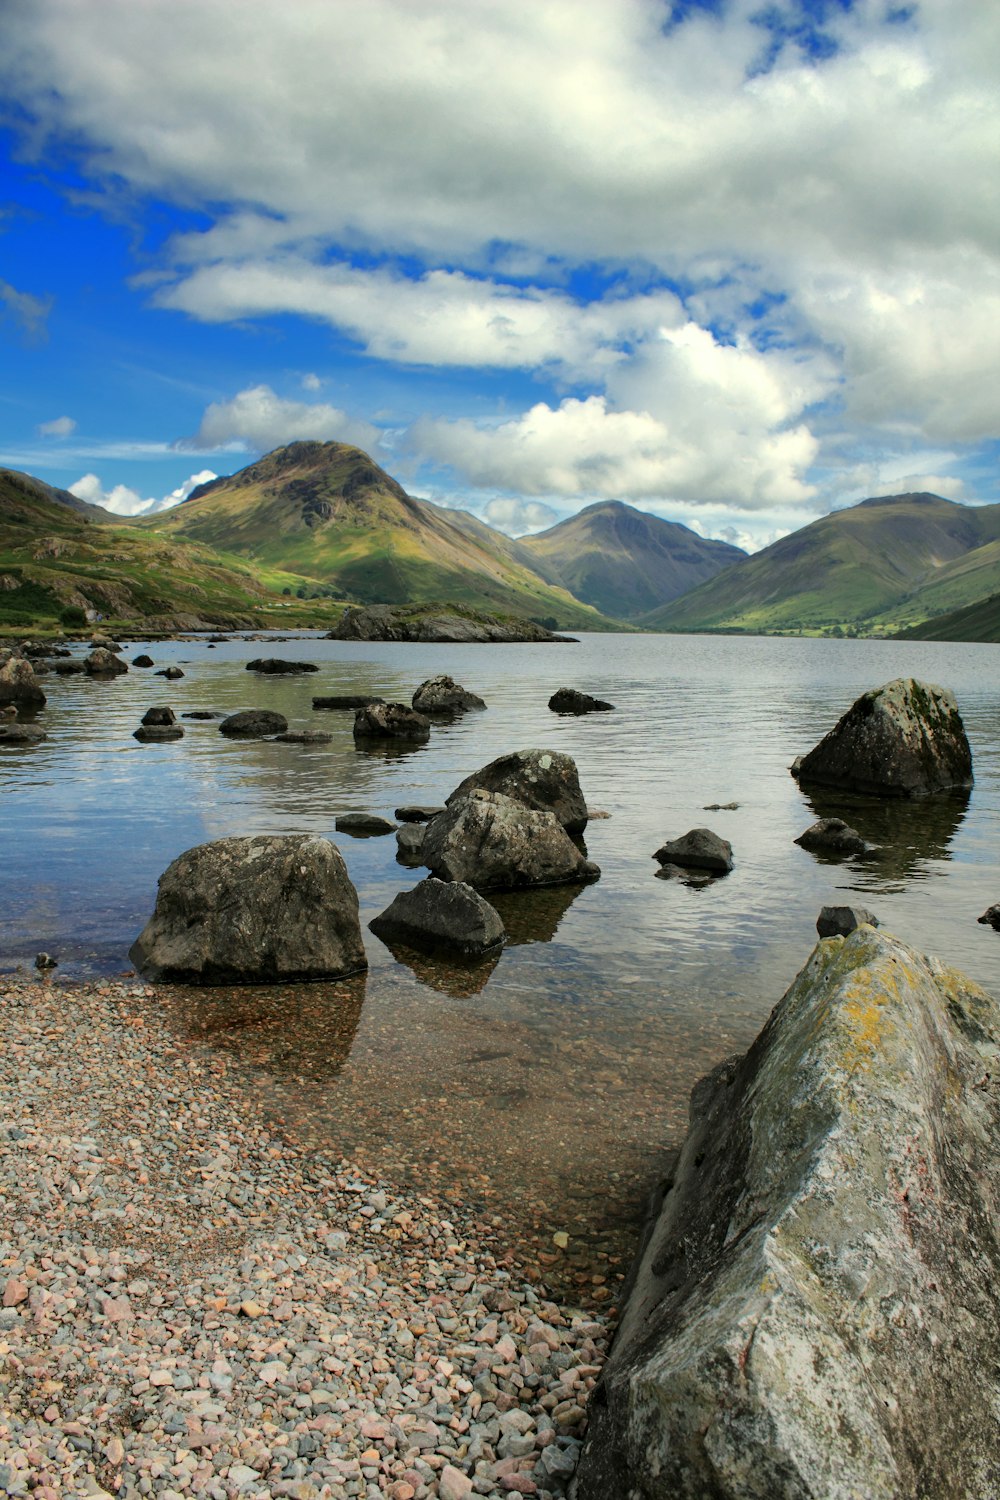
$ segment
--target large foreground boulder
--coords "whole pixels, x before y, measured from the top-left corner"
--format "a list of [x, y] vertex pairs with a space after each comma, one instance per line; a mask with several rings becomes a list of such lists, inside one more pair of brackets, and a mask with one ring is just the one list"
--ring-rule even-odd
[[595, 879], [601, 871], [579, 851], [553, 813], [534, 810], [501, 793], [475, 790], [466, 797], [450, 804], [445, 812], [428, 824], [420, 849], [421, 860], [439, 879], [465, 882], [480, 891], [576, 883]]
[[494, 760], [463, 780], [447, 799], [448, 806], [465, 799], [476, 789], [498, 792], [530, 809], [552, 812], [568, 833], [580, 833], [585, 829], [588, 819], [587, 807], [581, 790], [576, 764], [570, 756], [559, 752], [537, 749], [527, 749], [506, 754]]
[[421, 951], [451, 955], [467, 960], [480, 958], [498, 949], [505, 940], [504, 925], [497, 911], [470, 885], [460, 882], [447, 882], [431, 877], [409, 890], [400, 892], [385, 910], [368, 924], [371, 931], [389, 946], [400, 945]]
[[192, 848], [175, 859], [160, 878], [155, 912], [130, 950], [129, 956], [139, 971], [151, 980], [204, 985], [287, 983], [341, 977], [367, 968], [358, 915], [358, 899], [340, 852], [328, 839], [301, 835], [229, 837]]
[[793, 773], [801, 783], [883, 796], [920, 797], [948, 790], [967, 790], [973, 786], [972, 756], [955, 697], [945, 689], [911, 679], [895, 679], [881, 688], [862, 695], [817, 746], [793, 765]]
[[590, 1407], [591, 1423], [579, 1473], [578, 1500], [914, 1500], [976, 1500], [1000, 1494], [1000, 1420], [995, 1373], [1000, 1326], [1000, 1259], [996, 1207], [1000, 1193], [1000, 1094], [993, 1082], [1000, 1039], [1000, 1005], [961, 975], [919, 956], [893, 937], [863, 925], [848, 937], [822, 941], [746, 1056], [722, 1065], [693, 1091], [691, 1129], [640, 1258], [615, 1344]]

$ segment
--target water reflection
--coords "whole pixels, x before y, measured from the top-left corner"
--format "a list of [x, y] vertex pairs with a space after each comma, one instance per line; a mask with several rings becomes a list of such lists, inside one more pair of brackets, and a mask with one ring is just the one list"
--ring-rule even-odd
[[807, 795], [807, 802], [819, 818], [838, 817], [850, 824], [869, 843], [877, 846], [877, 853], [857, 859], [857, 879], [864, 889], [901, 889], [906, 878], [925, 878], [935, 862], [951, 860], [953, 841], [966, 815], [970, 797], [968, 792], [944, 793], [922, 799], [876, 798], [854, 793], [812, 789]]
[[442, 994], [458, 999], [467, 999], [479, 994], [484, 990], [500, 959], [501, 951], [497, 950], [475, 961], [463, 961], [425, 954], [401, 945], [385, 943], [393, 958], [423, 984]]
[[509, 946], [551, 942], [564, 918], [585, 887], [578, 884], [536, 888], [532, 890], [490, 893], [488, 898], [503, 919]]

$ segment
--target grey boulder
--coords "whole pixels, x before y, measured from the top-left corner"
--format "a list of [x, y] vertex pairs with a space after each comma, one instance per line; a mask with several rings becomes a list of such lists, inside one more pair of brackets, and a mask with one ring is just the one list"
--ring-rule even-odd
[[38, 683], [34, 669], [29, 661], [22, 657], [11, 655], [0, 666], [0, 704], [22, 704], [28, 706], [44, 706], [46, 699], [45, 693]]
[[1000, 1006], [960, 974], [920, 956], [888, 934], [862, 926], [848, 937], [821, 941], [746, 1056], [721, 1065], [693, 1091], [690, 1128], [658, 1216], [647, 1233], [615, 1342], [590, 1406], [590, 1425], [578, 1473], [578, 1500], [707, 1500], [914, 1500], [976, 1500], [1000, 1494], [1000, 1449], [994, 1368], [1000, 1325], [996, 1205], [1000, 1191], [1000, 1095], [992, 1083], [1000, 1040]]
[[107, 647], [97, 645], [84, 659], [84, 667], [87, 673], [92, 676], [114, 676], [123, 674], [128, 672], [128, 665], [116, 652]]
[[430, 720], [405, 704], [373, 702], [357, 711], [353, 728], [354, 740], [376, 739], [402, 740], [418, 743], [426, 742], [430, 736]]
[[219, 726], [220, 733], [227, 737], [236, 738], [262, 738], [287, 732], [288, 728], [287, 718], [275, 711], [262, 709], [250, 709], [237, 712], [224, 718]]
[[486, 703], [482, 698], [456, 683], [451, 676], [442, 675], [423, 681], [414, 692], [411, 700], [413, 709], [423, 714], [456, 714], [470, 709], [481, 710], [486, 708]]
[[614, 705], [573, 688], [560, 688], [548, 699], [548, 706], [551, 711], [561, 714], [580, 715], [588, 713], [614, 711]]
[[145, 977], [160, 981], [207, 985], [285, 983], [341, 977], [367, 968], [358, 915], [358, 899], [340, 852], [329, 840], [304, 834], [226, 838], [192, 848], [175, 859], [160, 878], [154, 913], [130, 950], [130, 959]]
[[422, 951], [454, 954], [464, 959], [479, 958], [496, 950], [504, 942], [505, 930], [499, 914], [473, 887], [466, 883], [443, 881], [431, 876], [410, 890], [398, 893], [387, 909], [369, 923], [370, 930], [389, 946], [397, 944]]
[[824, 905], [821, 909], [816, 924], [818, 935], [822, 938], [837, 936], [847, 936], [862, 925], [879, 926], [878, 918], [866, 908], [849, 905]]
[[499, 792], [475, 790], [463, 799], [450, 803], [446, 811], [427, 825], [420, 851], [421, 861], [440, 879], [464, 882], [479, 890], [497, 890], [583, 882], [597, 878], [600, 869], [582, 854], [553, 814], [532, 809]]
[[422, 850], [426, 829], [424, 824], [411, 822], [404, 825], [396, 830], [397, 857], [402, 863], [410, 865], [420, 865], [422, 861]]
[[714, 874], [725, 874], [733, 869], [732, 847], [730, 842], [706, 828], [695, 828], [676, 840], [667, 840], [652, 856], [663, 866], [673, 865], [685, 869], [701, 870]]
[[920, 797], [943, 791], [967, 790], [973, 786], [972, 755], [954, 696], [945, 689], [911, 679], [896, 679], [861, 696], [815, 748], [795, 762], [793, 773], [803, 785], [811, 784], [889, 797]]
[[858, 831], [839, 818], [832, 817], [819, 819], [792, 842], [808, 851], [838, 856], [867, 856], [877, 853], [877, 847], [867, 842]]
[[463, 800], [476, 789], [499, 793], [532, 810], [552, 812], [568, 833], [580, 833], [585, 829], [588, 817], [586, 804], [581, 790], [576, 764], [570, 756], [556, 751], [528, 749], [509, 753], [499, 757], [465, 778], [447, 799], [448, 806]]

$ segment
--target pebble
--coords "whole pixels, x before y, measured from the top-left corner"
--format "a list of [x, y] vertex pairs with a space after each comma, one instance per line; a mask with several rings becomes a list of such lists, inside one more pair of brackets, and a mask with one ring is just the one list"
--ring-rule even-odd
[[609, 1318], [561, 1303], [519, 1277], [494, 1228], [422, 1193], [379, 1180], [333, 1155], [278, 1138], [222, 1061], [177, 1038], [162, 1021], [153, 989], [136, 981], [44, 984], [16, 974], [0, 977], [0, 1199], [0, 1488], [12, 1495], [226, 1500], [235, 1493], [265, 1500], [452, 1500], [522, 1494], [557, 1500], [570, 1493], [592, 1391], [612, 1332]]

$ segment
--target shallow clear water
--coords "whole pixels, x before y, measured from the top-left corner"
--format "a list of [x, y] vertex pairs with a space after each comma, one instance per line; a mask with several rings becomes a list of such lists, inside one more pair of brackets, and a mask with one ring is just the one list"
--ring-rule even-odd
[[[308, 831], [335, 837], [359, 892], [364, 923], [425, 873], [398, 865], [393, 838], [357, 840], [333, 832], [337, 813], [364, 809], [389, 815], [404, 802], [439, 802], [469, 772], [506, 750], [542, 745], [574, 756], [588, 803], [611, 814], [588, 825], [587, 852], [603, 871], [595, 885], [497, 899], [512, 939], [495, 966], [469, 972], [430, 962], [402, 965], [366, 930], [370, 972], [359, 981], [287, 991], [171, 992], [165, 997], [178, 1027], [231, 1060], [290, 1131], [335, 1146], [376, 1168], [492, 1207], [518, 1243], [558, 1256], [549, 1276], [590, 1273], [597, 1252], [626, 1253], [630, 1221], [668, 1146], [683, 1134], [688, 1089], [700, 1072], [750, 1041], [811, 950], [820, 906], [858, 899], [907, 942], [954, 963], [1000, 994], [1000, 935], [975, 920], [1000, 893], [1000, 646], [626, 635], [583, 637], [577, 646], [389, 646], [302, 639], [276, 644], [179, 642], [146, 646], [159, 668], [178, 662], [186, 676], [173, 684], [138, 668], [111, 682], [47, 676], [44, 743], [0, 752], [0, 967], [29, 962], [40, 948], [58, 955], [61, 975], [119, 971], [154, 902], [157, 876], [182, 849], [229, 834]], [[860, 692], [902, 674], [940, 683], [956, 692], [973, 748], [977, 785], [967, 802], [943, 798], [906, 806], [834, 799], [814, 806], [787, 773], [792, 759], [818, 741]], [[312, 710], [313, 695], [369, 691], [404, 702], [422, 679], [445, 671], [486, 699], [489, 709], [434, 728], [429, 746], [385, 755], [355, 748], [351, 714]], [[296, 728], [321, 727], [335, 737], [323, 746], [227, 741], [213, 721], [186, 721], [182, 742], [143, 746], [131, 736], [147, 706], [162, 703], [184, 710], [277, 707]], [[733, 842], [736, 870], [702, 890], [655, 877], [654, 849], [695, 826], [709, 826]], [[876, 862], [823, 863], [791, 842], [818, 814], [840, 813], [886, 851]], [[550, 693], [568, 684], [616, 703], [616, 713], [562, 719], [546, 709]], [[257, 677], [244, 664], [259, 654], [317, 661], [319, 672], [288, 678]], [[559, 1228], [572, 1235], [565, 1257], [550, 1242]]]

